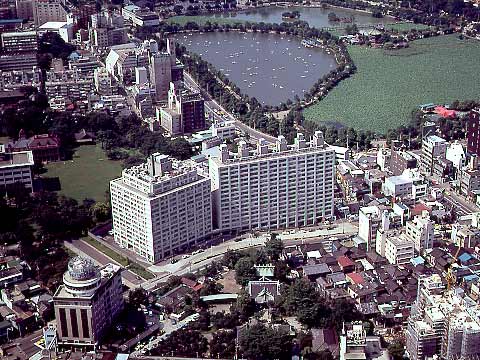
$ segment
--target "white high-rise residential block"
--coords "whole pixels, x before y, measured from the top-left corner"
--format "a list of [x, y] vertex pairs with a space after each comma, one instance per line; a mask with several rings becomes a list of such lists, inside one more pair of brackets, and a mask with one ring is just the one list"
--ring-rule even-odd
[[207, 174], [192, 161], [182, 161], [173, 160], [167, 156], [156, 153], [150, 156], [147, 163], [127, 169], [122, 172], [122, 177], [110, 182], [113, 224], [115, 242], [121, 246], [131, 250], [148, 261], [154, 263], [164, 258], [180, 252], [206, 238], [212, 232], [212, 214], [210, 181]]
[[274, 229], [290, 227], [297, 227], [316, 224], [319, 220], [329, 218], [333, 215], [335, 151], [324, 142], [323, 135], [319, 130], [308, 143], [302, 134], [298, 134], [294, 145], [289, 146], [283, 136], [279, 136], [274, 152], [270, 151], [266, 142], [260, 138], [255, 152], [250, 152], [244, 142], [240, 142], [237, 155], [231, 158], [225, 144], [221, 146], [219, 157], [209, 158], [209, 169], [212, 186], [214, 226], [223, 231], [241, 231], [255, 229]]

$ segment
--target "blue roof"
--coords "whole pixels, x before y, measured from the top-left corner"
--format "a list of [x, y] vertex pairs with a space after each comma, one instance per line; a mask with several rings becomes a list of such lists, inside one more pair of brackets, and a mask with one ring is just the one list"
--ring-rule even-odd
[[415, 266], [419, 265], [423, 265], [425, 262], [425, 260], [420, 256], [416, 257], [411, 259], [411, 263]]
[[463, 263], [468, 261], [473, 258], [472, 257], [469, 253], [464, 253], [457, 258]]
[[466, 276], [462, 279], [464, 279], [464, 281], [469, 282], [478, 280], [479, 277], [477, 275], [473, 274], [471, 275]]
[[0, 21], [0, 25], [3, 24], [19, 23], [23, 23], [24, 20], [22, 19], [1, 19]]

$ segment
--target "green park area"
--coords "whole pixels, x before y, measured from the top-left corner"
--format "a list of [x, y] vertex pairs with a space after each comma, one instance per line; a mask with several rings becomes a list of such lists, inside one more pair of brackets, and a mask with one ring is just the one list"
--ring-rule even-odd
[[387, 130], [409, 122], [411, 111], [420, 104], [431, 103], [449, 103], [456, 100], [478, 99], [480, 79], [480, 43], [474, 40], [460, 39], [457, 34], [418, 40], [410, 43], [410, 48], [389, 51], [355, 46], [350, 46], [349, 51], [357, 67], [357, 72], [351, 77], [343, 81], [322, 100], [305, 110], [306, 119], [318, 122], [338, 122], [359, 129], [369, 130], [379, 133], [386, 133]]
[[86, 198], [91, 198], [97, 201], [105, 202], [105, 194], [109, 185], [109, 181], [121, 175], [122, 166], [120, 161], [113, 161], [108, 159], [105, 153], [99, 145], [84, 145], [75, 149], [75, 151], [71, 160], [49, 163], [45, 167], [48, 171], [41, 176], [44, 178], [58, 178], [60, 183], [60, 188], [59, 193], [73, 198], [80, 202]]

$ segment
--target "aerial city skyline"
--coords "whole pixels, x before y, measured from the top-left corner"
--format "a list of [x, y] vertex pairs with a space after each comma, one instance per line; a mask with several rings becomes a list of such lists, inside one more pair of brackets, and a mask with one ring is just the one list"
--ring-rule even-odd
[[480, 318], [480, 102], [478, 90], [480, 67], [480, 3], [476, 0], [436, 2], [374, 0], [265, 1], [261, 0], [0, 0], [0, 358], [7, 360], [143, 360], [147, 359], [344, 360], [451, 360], [480, 358]]

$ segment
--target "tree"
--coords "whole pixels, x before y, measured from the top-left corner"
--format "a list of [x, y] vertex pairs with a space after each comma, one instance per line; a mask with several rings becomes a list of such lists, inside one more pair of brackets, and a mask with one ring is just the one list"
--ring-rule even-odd
[[278, 260], [283, 250], [283, 245], [282, 241], [278, 238], [277, 234], [273, 233], [272, 235], [271, 233], [271, 238], [266, 242], [265, 246], [265, 250], [268, 256], [273, 260]]
[[308, 326], [314, 326], [324, 325], [329, 322], [330, 310], [325, 301], [318, 293], [315, 288], [308, 279], [303, 278], [295, 280], [292, 285], [287, 288], [282, 295], [281, 302], [287, 314], [295, 315], [300, 322]]
[[51, 54], [55, 58], [67, 59], [70, 54], [75, 50], [75, 46], [72, 45], [65, 42], [61, 36], [57, 33], [51, 32], [47, 32], [39, 39], [39, 50], [38, 50], [40, 54]]
[[204, 296], [217, 294], [221, 292], [223, 289], [223, 285], [214, 281], [210, 280], [206, 280], [203, 284], [203, 285], [199, 293], [200, 296]]
[[403, 342], [399, 340], [394, 341], [396, 342], [391, 343], [388, 347], [388, 351], [391, 356], [394, 360], [402, 360], [404, 356], [405, 352], [405, 346]]
[[210, 353], [213, 358], [233, 358], [235, 354], [235, 347], [236, 335], [235, 331], [229, 330], [218, 331], [213, 333], [213, 336], [210, 342]]
[[328, 20], [332, 22], [340, 21], [339, 20], [339, 19], [337, 15], [334, 12], [330, 12], [328, 15]]
[[141, 304], [142, 305], [147, 305], [148, 303], [148, 294], [145, 289], [141, 288], [137, 288], [135, 289], [130, 291], [128, 297], [128, 303], [134, 308], [139, 308]]
[[345, 32], [349, 35], [354, 35], [358, 33], [358, 28], [356, 24], [351, 24], [353, 25], [347, 25], [345, 28]]
[[172, 332], [170, 336], [158, 344], [156, 348], [151, 351], [151, 354], [155, 356], [167, 356], [190, 357], [203, 357], [208, 349], [208, 341], [198, 330], [186, 329], [183, 329]]
[[228, 250], [223, 257], [222, 261], [221, 262], [222, 265], [227, 267], [230, 269], [234, 269], [236, 264], [240, 258], [244, 257], [243, 256], [240, 252], [231, 250]]
[[243, 286], [246, 286], [248, 282], [256, 278], [256, 272], [253, 261], [248, 257], [244, 257], [239, 259], [235, 266], [235, 274], [237, 283]]
[[232, 306], [233, 310], [238, 312], [241, 318], [240, 320], [246, 321], [247, 320], [252, 316], [253, 316], [255, 309], [255, 303], [248, 293], [244, 292], [241, 292], [238, 297], [236, 302], [234, 306]]
[[292, 342], [290, 337], [287, 332], [281, 329], [278, 330], [260, 323], [248, 327], [240, 333], [239, 340], [240, 350], [244, 358], [254, 360], [260, 360], [277, 359], [281, 360], [291, 359], [291, 352]]

